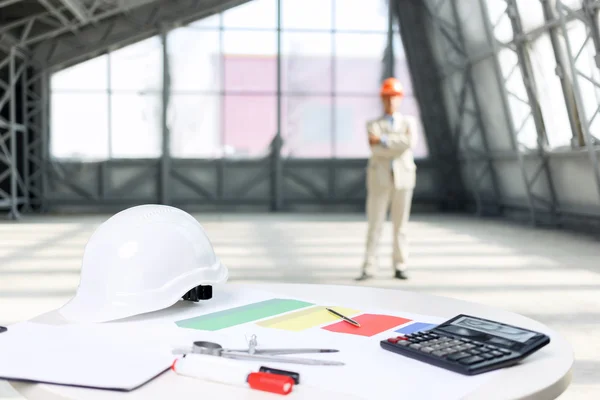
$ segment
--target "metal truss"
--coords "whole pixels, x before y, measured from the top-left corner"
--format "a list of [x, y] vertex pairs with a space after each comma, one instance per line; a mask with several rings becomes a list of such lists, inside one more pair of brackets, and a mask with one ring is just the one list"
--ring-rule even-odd
[[[491, 161], [486, 128], [482, 121], [479, 99], [475, 89], [472, 73], [472, 66], [469, 61], [461, 24], [455, 0], [443, 0], [427, 3], [430, 16], [442, 42], [442, 51], [445, 64], [451, 67], [451, 72], [445, 74], [446, 84], [451, 88], [453, 99], [448, 99], [457, 105], [457, 116], [455, 125], [450, 133], [454, 143], [454, 148], [460, 152], [460, 159], [466, 163], [476, 204], [476, 212], [480, 215], [488, 213], [496, 214], [500, 211], [498, 180]], [[451, 9], [451, 21], [443, 17], [440, 12], [445, 7]], [[460, 75], [460, 88], [456, 88], [451, 81], [456, 75]], [[485, 181], [490, 182], [492, 189], [491, 193], [482, 186]], [[481, 148], [476, 148], [473, 142], [476, 137], [481, 141]]]
[[[20, 206], [26, 211], [32, 206], [40, 206], [45, 210], [49, 181], [58, 182], [84, 198], [94, 201], [104, 196], [104, 181], [99, 184], [100, 194], [68, 180], [68, 167], [53, 164], [49, 159], [49, 75], [55, 69], [90, 58], [111, 48], [119, 47], [157, 34], [171, 26], [189, 22], [243, 3], [250, 0], [219, 1], [215, 0], [57, 0], [37, 0], [38, 8], [43, 12], [14, 19], [7, 23], [0, 22], [0, 149], [0, 208], [9, 210], [10, 217], [18, 219]], [[162, 156], [160, 167], [160, 201], [169, 202], [170, 156]], [[0, 10], [15, 14], [34, 6], [31, 1], [17, 0], [0, 0]], [[168, 147], [168, 130], [165, 126], [164, 135]], [[106, 170], [106, 166], [101, 166], [101, 172]], [[10, 7], [22, 3], [19, 7]]]
[[2, 90], [0, 97], [0, 208], [9, 209], [9, 217], [15, 219], [19, 217], [19, 206], [26, 203], [27, 190], [18, 164], [18, 145], [26, 136], [26, 126], [23, 121], [17, 119], [17, 85], [24, 80], [27, 66], [26, 60], [13, 47], [0, 60], [0, 86]]
[[[600, 7], [600, 2], [596, 0], [583, 0], [583, 8], [579, 10], [574, 10], [565, 5], [561, 0], [557, 0], [556, 6], [559, 14], [561, 28], [567, 50], [569, 70], [578, 110], [579, 119], [583, 134], [583, 141], [589, 156], [590, 164], [593, 171], [598, 192], [600, 197], [600, 168], [597, 153], [600, 142], [593, 134], [592, 125], [600, 113], [600, 101], [593, 115], [587, 115], [581, 88], [581, 79], [594, 86], [596, 92], [599, 93], [600, 81], [597, 74], [591, 76], [577, 67], [577, 61], [584, 55], [586, 46], [592, 40], [595, 52], [594, 60], [597, 68], [600, 68], [600, 32], [598, 24], [598, 11]], [[568, 32], [568, 20], [573, 18], [582, 22], [586, 28], [586, 38], [580, 48], [576, 48]]]
[[[537, 97], [534, 78], [529, 57], [525, 49], [525, 42], [529, 40], [530, 36], [524, 34], [515, 0], [506, 0], [506, 6], [505, 13], [510, 19], [515, 39], [510, 45], [501, 45], [494, 36], [494, 32], [501, 20], [491, 23], [485, 1], [480, 0], [482, 15], [485, 24], [488, 41], [492, 48], [495, 73], [501, 93], [502, 103], [507, 120], [510, 133], [511, 144], [516, 154], [526, 192], [531, 224], [538, 225], [542, 223], [540, 215], [540, 211], [548, 212], [553, 218], [557, 216], [557, 202], [553, 183], [548, 164], [546, 132], [540, 106]], [[511, 52], [515, 55], [515, 62], [505, 75], [502, 70], [498, 59], [501, 48]], [[523, 78], [523, 87], [528, 97], [524, 98], [510, 89], [508, 83], [518, 70]], [[525, 129], [530, 120], [534, 122], [537, 136], [535, 148], [531, 149], [523, 137]], [[509, 97], [528, 110], [520, 121], [516, 121], [509, 105]], [[546, 183], [551, 199], [545, 198], [535, 192], [535, 186], [540, 184], [542, 177]], [[535, 165], [532, 174], [528, 169], [525, 163], [525, 159], [530, 159], [536, 152]]]
[[106, 18], [93, 24], [89, 24], [75, 35], [62, 35], [51, 41], [44, 41], [32, 48], [36, 60], [47, 68], [56, 69], [61, 69], [75, 63], [100, 55], [108, 49], [113, 50], [139, 41], [160, 34], [162, 30], [188, 23], [242, 4], [250, 0], [157, 0], [153, 1], [145, 0], [145, 4], [137, 7], [134, 12], [111, 13], [112, 18]]

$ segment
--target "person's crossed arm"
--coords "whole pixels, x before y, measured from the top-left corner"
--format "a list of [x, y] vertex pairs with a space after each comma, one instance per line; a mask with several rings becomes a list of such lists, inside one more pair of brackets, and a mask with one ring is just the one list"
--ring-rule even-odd
[[381, 134], [379, 126], [373, 122], [369, 122], [367, 125], [367, 129], [370, 147], [374, 155], [391, 158], [399, 156], [406, 150], [414, 147], [416, 143], [416, 120], [412, 117], [405, 117], [408, 124], [407, 136], [395, 136], [391, 137], [385, 134]]

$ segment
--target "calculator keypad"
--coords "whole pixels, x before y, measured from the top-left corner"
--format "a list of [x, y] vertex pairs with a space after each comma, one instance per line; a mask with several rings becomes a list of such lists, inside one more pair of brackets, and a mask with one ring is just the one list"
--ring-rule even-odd
[[437, 358], [442, 358], [454, 363], [458, 363], [467, 366], [505, 357], [513, 353], [509, 351], [495, 346], [482, 344], [468, 339], [445, 337], [434, 333], [424, 332], [418, 332], [411, 334], [388, 339], [387, 341], [398, 346], [407, 347]]

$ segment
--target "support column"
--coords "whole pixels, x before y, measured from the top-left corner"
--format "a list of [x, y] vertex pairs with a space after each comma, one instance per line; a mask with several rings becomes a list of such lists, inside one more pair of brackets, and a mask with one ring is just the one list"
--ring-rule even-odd
[[9, 115], [10, 164], [9, 166], [10, 176], [10, 199], [11, 203], [10, 210], [10, 214], [11, 219], [16, 219], [20, 218], [18, 207], [18, 201], [19, 195], [17, 181], [18, 174], [17, 157], [17, 133], [15, 128], [17, 123], [16, 118], [16, 94], [15, 87], [17, 82], [16, 67], [15, 65], [16, 61], [15, 49], [11, 47], [9, 58]]
[[[557, 0], [557, 8], [560, 19], [560, 24], [563, 35], [564, 36], [571, 76], [573, 77], [573, 87], [581, 125], [584, 133], [586, 147], [590, 162], [590, 166], [593, 171], [600, 202], [600, 167], [598, 163], [596, 140], [593, 136], [590, 129], [593, 118], [596, 117], [600, 109], [600, 105], [593, 116], [588, 116], [586, 112], [579, 83], [579, 79], [587, 79], [596, 86], [600, 86], [600, 82], [596, 82], [593, 77], [588, 76], [577, 69], [576, 62], [583, 54], [582, 49], [574, 49], [568, 34], [567, 25], [567, 19], [574, 14], [568, 7], [563, 4], [561, 0]], [[597, 3], [589, 0], [584, 0], [584, 9], [581, 15], [576, 14], [575, 17], [582, 21], [586, 26], [596, 48], [596, 54], [595, 56], [596, 64], [600, 69], [600, 39], [597, 25]]]
[[[478, 194], [479, 200], [479, 204], [477, 212], [481, 216], [484, 212], [484, 206], [483, 201], [489, 202], [493, 202], [494, 207], [496, 208], [495, 213], [499, 213], [501, 208], [499, 202], [501, 194], [499, 189], [497, 175], [490, 157], [490, 149], [488, 141], [488, 133], [482, 118], [482, 114], [478, 96], [472, 72], [472, 64], [467, 60], [465, 64], [465, 90], [464, 95], [466, 96], [468, 90], [470, 89], [474, 105], [474, 116], [476, 120], [476, 126], [480, 133], [481, 140], [485, 155], [485, 164], [482, 168], [488, 170], [492, 183], [492, 188], [493, 192], [491, 198], [482, 199], [480, 194]], [[468, 54], [463, 31], [456, 0], [452, 0], [452, 11], [456, 28], [457, 35], [461, 45], [465, 58], [468, 58]], [[471, 171], [474, 175], [474, 189], [477, 193], [480, 180], [484, 175], [484, 173], [477, 174], [471, 155], [467, 154], [468, 159], [467, 162], [471, 164]], [[466, 109], [465, 100], [463, 97], [461, 103]], [[469, 137], [464, 141], [468, 142]]]
[[[536, 128], [537, 136], [537, 152], [540, 159], [540, 164], [539, 168], [543, 171], [547, 182], [550, 199], [549, 210], [553, 218], [557, 221], [559, 217], [557, 213], [557, 198], [554, 184], [549, 166], [548, 157], [546, 150], [548, 143], [545, 125], [539, 101], [537, 95], [537, 89], [530, 58], [525, 47], [524, 41], [520, 39], [524, 33], [516, 0], [506, 0], [508, 5], [508, 15], [512, 25], [515, 38], [515, 42], [516, 52], [519, 62], [529, 103]], [[527, 184], [531, 187], [535, 184], [536, 179], [527, 180]], [[539, 176], [537, 171], [534, 176]]]
[[281, 79], [282, 62], [281, 57], [281, 16], [282, 0], [277, 0], [277, 11], [277, 103], [277, 131], [271, 145], [271, 165], [268, 167], [271, 168], [271, 202], [270, 209], [275, 212], [281, 210], [283, 201], [282, 195], [283, 183], [283, 167], [281, 157], [282, 138], [281, 134], [282, 122], [282, 111], [281, 102], [282, 104], [281, 89], [282, 84]]
[[500, 50], [499, 44], [494, 35], [494, 27], [490, 21], [486, 2], [483, 0], [479, 0], [484, 23], [486, 30], [486, 34], [488, 41], [492, 48], [494, 56], [493, 55], [495, 75], [501, 95], [503, 110], [506, 117], [510, 132], [510, 136], [511, 144], [516, 153], [519, 166], [524, 185], [525, 185], [526, 193], [530, 215], [530, 222], [533, 226], [537, 224], [537, 212], [534, 201], [534, 197], [524, 164], [524, 156], [521, 150], [518, 136], [519, 132], [516, 128], [509, 105], [506, 84], [498, 58]]
[[163, 80], [162, 103], [162, 152], [160, 160], [160, 175], [159, 200], [162, 205], [169, 205], [170, 201], [170, 185], [169, 185], [171, 165], [170, 144], [170, 133], [168, 125], [167, 116], [170, 93], [170, 76], [168, 47], [167, 36], [167, 31], [166, 27], [162, 27], [160, 36], [161, 36], [163, 55], [162, 59], [163, 63]]

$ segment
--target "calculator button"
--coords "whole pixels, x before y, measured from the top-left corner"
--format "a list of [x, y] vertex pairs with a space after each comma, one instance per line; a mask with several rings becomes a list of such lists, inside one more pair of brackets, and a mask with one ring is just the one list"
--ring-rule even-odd
[[469, 349], [465, 346], [467, 345], [462, 345], [457, 347], [456, 346], [457, 351], [463, 351]]
[[504, 349], [499, 349], [498, 351], [504, 354], [505, 355], [507, 355], [511, 353], [511, 352]]
[[500, 349], [495, 346], [491, 345], [490, 345], [485, 346], [489, 349], [494, 350], [498, 350]]
[[386, 340], [389, 341], [387, 342], [394, 344], [398, 343], [399, 339], [397, 338], [390, 338]]
[[464, 352], [458, 352], [460, 353], [455, 353], [448, 356], [448, 360], [455, 361], [460, 360], [460, 359], [472, 356], [471, 354]]
[[443, 357], [451, 353], [445, 350], [438, 350], [433, 352], [432, 353], [432, 354], [438, 357]]
[[474, 355], [478, 355], [482, 353], [480, 351], [475, 349], [470, 349], [472, 350], [468, 350], [469, 353]]
[[467, 344], [463, 346], [466, 347], [464, 348], [471, 349], [475, 347], [473, 344]]
[[491, 351], [490, 354], [492, 354], [494, 356], [499, 357], [503, 356], [503, 353], [502, 353], [498, 351], [494, 350], [495, 351]]
[[435, 350], [431, 347], [425, 347], [421, 348], [421, 351], [425, 353], [430, 353], [434, 351]]
[[460, 345], [461, 343], [461, 341], [457, 340], [453, 340], [450, 342], [454, 345]]
[[459, 363], [466, 365], [469, 365], [474, 364], [478, 362], [484, 361], [484, 358], [477, 356], [471, 356], [473, 357], [464, 358], [459, 360]]
[[414, 343], [408, 346], [411, 348], [415, 349], [419, 349], [423, 346], [419, 344], [414, 344]]
[[484, 354], [480, 354], [480, 357], [484, 358], [485, 360], [489, 360], [494, 358], [494, 356], [488, 353], [482, 353]]
[[405, 340], [403, 341], [401, 340], [396, 343], [396, 345], [400, 346], [407, 347], [411, 344], [410, 342]]

